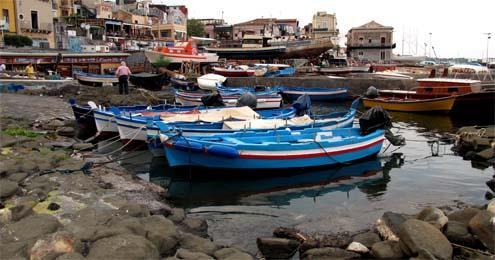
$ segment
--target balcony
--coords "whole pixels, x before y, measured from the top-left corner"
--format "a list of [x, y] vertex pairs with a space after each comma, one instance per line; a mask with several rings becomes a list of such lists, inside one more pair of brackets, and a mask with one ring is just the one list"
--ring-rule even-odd
[[39, 23], [37, 24], [37, 28], [33, 28], [31, 23], [30, 22], [22, 21], [20, 23], [20, 28], [22, 32], [35, 33], [49, 34], [50, 33], [53, 31], [53, 23]]

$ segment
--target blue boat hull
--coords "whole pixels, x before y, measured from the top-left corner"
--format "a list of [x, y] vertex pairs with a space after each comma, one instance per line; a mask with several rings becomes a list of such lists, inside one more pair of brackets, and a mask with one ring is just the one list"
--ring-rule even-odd
[[229, 154], [229, 150], [213, 153], [209, 150], [214, 146], [203, 147], [194, 144], [193, 141], [187, 141], [187, 145], [192, 144], [191, 148], [182, 149], [174, 146], [167, 143], [164, 148], [165, 154], [171, 167], [188, 166], [196, 166], [209, 168], [232, 169], [250, 170], [255, 169], [280, 169], [303, 168], [329, 166], [351, 162], [378, 154], [380, 152], [383, 142], [383, 132], [378, 133], [376, 132], [368, 136], [358, 143], [345, 144], [339, 147], [327, 147], [316, 149], [314, 144], [311, 149], [301, 150], [297, 150], [297, 144], [289, 147], [283, 151], [247, 150], [249, 151], [240, 150], [238, 158], [233, 154]]

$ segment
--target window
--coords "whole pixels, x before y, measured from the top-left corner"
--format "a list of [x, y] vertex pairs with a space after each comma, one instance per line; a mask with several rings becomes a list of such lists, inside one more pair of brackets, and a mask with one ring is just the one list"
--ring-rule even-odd
[[385, 60], [385, 56], [386, 56], [384, 51], [383, 50], [380, 54], [380, 58], [381, 60]]
[[360, 43], [362, 43], [364, 39], [363, 37], [360, 37], [359, 40]]
[[372, 39], [370, 37], [368, 40], [368, 43], [372, 43]]
[[381, 37], [381, 44], [384, 45], [385, 43], [385, 37]]
[[9, 24], [9, 10], [7, 9], [2, 9], [2, 14], [6, 23]]
[[359, 56], [363, 56], [365, 54], [361, 51], [359, 51], [358, 54]]
[[31, 28], [34, 29], [39, 29], [38, 19], [38, 15], [37, 11], [31, 11]]

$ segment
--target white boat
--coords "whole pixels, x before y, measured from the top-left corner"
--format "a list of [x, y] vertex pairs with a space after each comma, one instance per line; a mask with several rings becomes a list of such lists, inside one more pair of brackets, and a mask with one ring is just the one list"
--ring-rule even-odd
[[389, 79], [413, 79], [413, 77], [399, 73], [395, 72], [388, 71], [384, 71], [382, 72], [377, 72], [373, 73], [373, 75], [380, 78]]
[[222, 85], [225, 81], [227, 78], [221, 75], [210, 73], [197, 78], [198, 86], [200, 88], [204, 90], [216, 90], [218, 85]]

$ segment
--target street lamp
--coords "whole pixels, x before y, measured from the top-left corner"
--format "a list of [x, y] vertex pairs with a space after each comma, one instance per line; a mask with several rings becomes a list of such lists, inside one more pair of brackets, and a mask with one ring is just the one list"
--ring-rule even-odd
[[486, 52], [486, 65], [488, 68], [489, 62], [489, 41], [491, 38], [491, 34], [493, 33], [485, 33], [483, 34], [487, 35], [487, 45], [486, 49], [487, 47]]
[[432, 48], [432, 32], [429, 32], [429, 45], [430, 47], [428, 50], [428, 54], [431, 58], [431, 49], [429, 49]]

